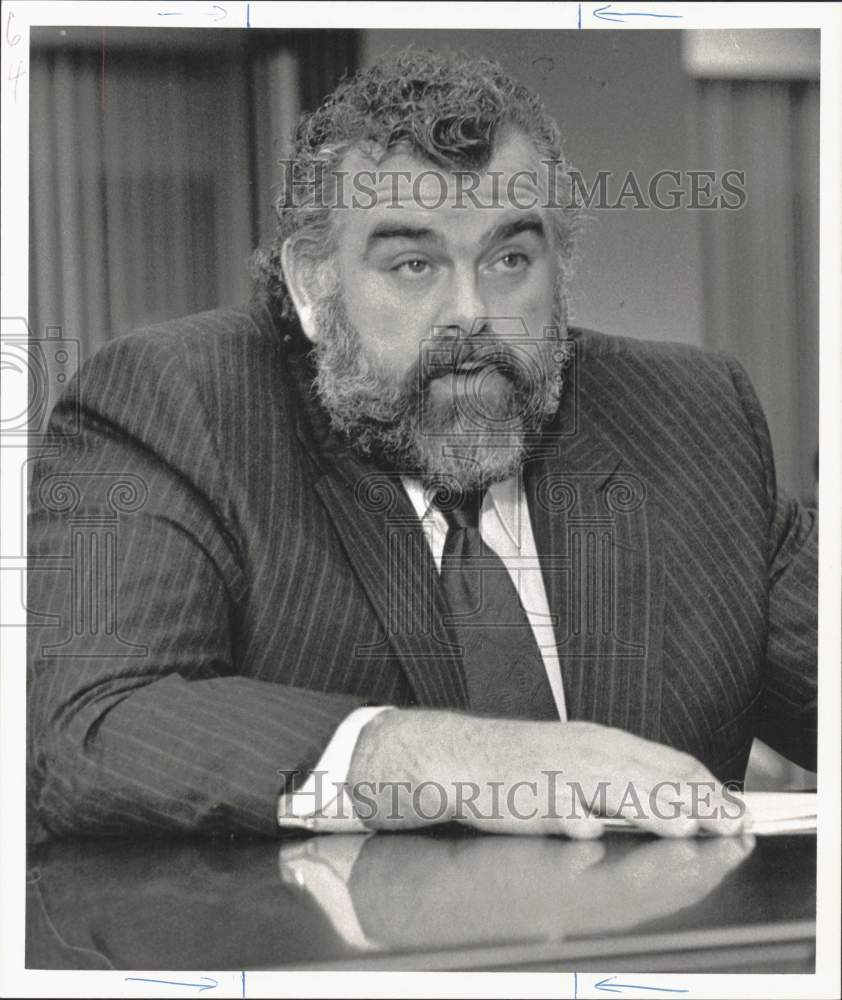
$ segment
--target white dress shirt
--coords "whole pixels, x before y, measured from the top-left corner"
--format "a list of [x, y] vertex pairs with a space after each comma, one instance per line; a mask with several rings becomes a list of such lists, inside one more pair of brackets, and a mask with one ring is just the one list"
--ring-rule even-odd
[[[484, 541], [502, 560], [516, 589], [539, 648], [560, 719], [564, 722], [567, 717], [554, 629], [533, 535], [527, 501], [519, 478], [513, 477], [491, 486], [486, 493], [480, 515], [479, 531]], [[318, 832], [359, 832], [367, 829], [354, 814], [350, 798], [344, 788], [352, 755], [362, 728], [375, 716], [391, 706], [359, 708], [349, 714], [338, 727], [314, 771], [299, 791], [280, 797], [278, 819], [281, 826], [303, 827]], [[436, 509], [420, 481], [404, 477], [402, 483], [417, 514], [439, 571], [448, 528], [444, 515]]]

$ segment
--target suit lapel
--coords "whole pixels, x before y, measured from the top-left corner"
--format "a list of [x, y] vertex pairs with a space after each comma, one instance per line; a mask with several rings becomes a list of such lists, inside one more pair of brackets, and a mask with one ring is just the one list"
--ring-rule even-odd
[[[581, 391], [583, 363], [577, 342], [577, 356], [569, 373], [559, 416], [524, 465], [524, 486], [556, 636], [569, 718], [589, 720], [625, 729], [652, 739], [659, 738], [662, 672], [663, 568], [660, 511], [630, 462], [599, 431], [612, 400], [591, 385], [586, 397]], [[458, 648], [441, 620], [447, 613], [432, 558], [417, 517], [397, 475], [383, 472], [353, 455], [331, 430], [325, 414], [306, 390], [313, 373], [302, 358], [292, 358], [301, 405], [296, 410], [299, 437], [320, 469], [315, 489], [333, 523], [355, 573], [382, 625], [381, 639], [354, 654], [364, 658], [397, 657], [420, 705], [467, 708], [467, 693]]]
[[587, 399], [581, 392], [582, 359], [577, 359], [568, 375], [563, 406], [553, 428], [524, 469], [524, 479], [530, 515], [555, 628], [569, 718], [586, 719], [656, 738], [660, 734], [661, 664], [664, 592], [660, 513], [643, 480], [626, 459], [597, 429], [606, 424], [597, 407], [611, 405], [590, 385]]
[[398, 659], [420, 705], [440, 707], [466, 708], [467, 694], [459, 652], [442, 623], [446, 610], [437, 578], [435, 564], [418, 519], [397, 474], [380, 471], [351, 452], [331, 430], [326, 415], [303, 388], [312, 377], [303, 358], [293, 359], [301, 405], [296, 409], [298, 436], [320, 468], [315, 488], [337, 532], [352, 567], [381, 624], [382, 634], [375, 643], [354, 649], [355, 659]]

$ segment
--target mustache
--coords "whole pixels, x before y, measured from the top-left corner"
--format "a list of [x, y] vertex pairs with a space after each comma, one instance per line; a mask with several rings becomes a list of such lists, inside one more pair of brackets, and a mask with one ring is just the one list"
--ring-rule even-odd
[[534, 359], [530, 362], [524, 355], [499, 338], [478, 338], [444, 339], [424, 344], [416, 367], [416, 374], [421, 385], [448, 374], [476, 371], [487, 368], [493, 368], [514, 381], [520, 382], [534, 365]]

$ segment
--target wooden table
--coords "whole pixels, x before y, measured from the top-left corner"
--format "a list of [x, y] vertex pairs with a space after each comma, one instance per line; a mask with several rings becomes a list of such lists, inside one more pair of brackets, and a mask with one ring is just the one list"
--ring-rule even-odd
[[572, 842], [561, 839], [484, 837], [442, 827], [426, 834], [296, 838], [278, 842], [77, 842], [42, 846], [30, 851], [27, 903], [27, 966], [33, 968], [95, 969], [211, 969], [566, 970], [613, 967], [624, 970], [663, 972], [814, 972], [815, 936], [816, 839], [808, 834], [752, 839], [663, 841], [634, 834], [613, 834], [598, 842]]

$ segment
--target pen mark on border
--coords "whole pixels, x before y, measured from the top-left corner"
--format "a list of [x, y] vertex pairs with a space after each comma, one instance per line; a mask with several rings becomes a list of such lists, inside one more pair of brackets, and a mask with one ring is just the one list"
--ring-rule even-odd
[[634, 11], [612, 10], [613, 4], [609, 3], [592, 11], [594, 17], [598, 19], [615, 23], [622, 23], [624, 18], [629, 17], [649, 17], [661, 19], [683, 19], [682, 15], [674, 14], [640, 11]]
[[171, 981], [159, 979], [138, 977], [125, 977], [125, 981], [133, 981], [169, 985], [190, 987], [194, 988], [201, 992], [211, 989], [215, 989], [219, 985], [218, 981], [210, 977], [202, 976], [201, 979], [207, 981], [205, 984], [193, 982], [177, 981]]
[[594, 984], [594, 988], [602, 992], [620, 993], [624, 990], [644, 990], [649, 992], [672, 993], [686, 993], [690, 991], [685, 988], [673, 988], [614, 982], [616, 976], [612, 975]]

